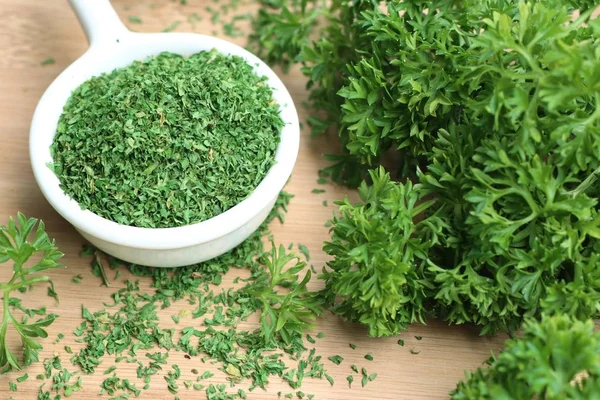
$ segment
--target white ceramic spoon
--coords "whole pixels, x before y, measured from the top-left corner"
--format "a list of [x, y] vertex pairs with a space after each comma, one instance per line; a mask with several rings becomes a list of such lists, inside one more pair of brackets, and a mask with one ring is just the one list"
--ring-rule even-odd
[[[290, 176], [296, 160], [299, 146], [299, 126], [297, 113], [290, 95], [283, 84], [273, 71], [258, 58], [239, 46], [220, 39], [199, 34], [181, 33], [135, 33], [128, 30], [122, 23], [108, 0], [69, 0], [83, 27], [90, 45], [88, 50], [55, 79], [40, 99], [34, 114], [30, 131], [30, 154], [33, 171], [38, 184], [49, 203], [91, 243], [107, 253], [126, 261], [142, 265], [168, 267], [188, 265], [216, 257], [238, 245], [257, 229], [269, 213], [279, 193]], [[281, 116], [285, 123], [276, 155], [276, 163], [256, 189], [248, 198], [225, 212], [206, 221], [182, 227], [153, 229], [120, 225], [81, 208], [60, 189], [58, 179], [46, 164], [52, 161], [50, 148], [63, 107], [74, 89], [90, 78], [164, 51], [187, 55], [212, 49], [227, 54], [240, 56], [253, 66], [257, 75], [268, 77], [268, 83], [273, 89], [275, 101], [281, 105]]]

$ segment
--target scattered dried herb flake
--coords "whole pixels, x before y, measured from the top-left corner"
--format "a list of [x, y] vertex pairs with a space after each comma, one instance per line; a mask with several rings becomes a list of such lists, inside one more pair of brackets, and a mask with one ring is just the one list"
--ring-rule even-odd
[[140, 24], [142, 23], [142, 19], [140, 17], [131, 15], [131, 16], [128, 17], [128, 21], [135, 24]]
[[337, 365], [340, 365], [341, 363], [344, 359], [342, 356], [338, 355], [333, 355], [335, 356], [331, 356], [327, 358], [332, 362]]
[[298, 250], [299, 250], [301, 254], [303, 254], [307, 262], [308, 261], [310, 260], [310, 253], [306, 245], [302, 244], [298, 244]]

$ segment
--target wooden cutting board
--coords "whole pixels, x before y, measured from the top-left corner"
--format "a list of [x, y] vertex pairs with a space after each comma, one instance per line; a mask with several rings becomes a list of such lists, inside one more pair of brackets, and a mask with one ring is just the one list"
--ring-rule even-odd
[[[63, 364], [73, 370], [63, 346], [68, 345], [78, 349], [71, 332], [81, 321], [81, 304], [93, 311], [101, 309], [128, 276], [125, 272], [109, 289], [100, 285], [100, 280], [92, 275], [89, 260], [80, 258], [78, 254], [84, 241], [46, 202], [36, 184], [29, 164], [28, 139], [30, 120], [39, 97], [55, 77], [86, 50], [87, 42], [66, 0], [1, 0], [0, 7], [3, 22], [0, 26], [0, 152], [2, 160], [0, 170], [0, 225], [19, 211], [44, 220], [50, 235], [65, 254], [64, 262], [69, 268], [51, 272], [61, 301], [58, 305], [46, 296], [46, 288], [38, 288], [24, 298], [27, 306], [48, 305], [48, 311], [60, 314], [59, 318], [50, 328], [50, 336], [42, 341], [44, 348], [41, 359], [58, 352], [62, 355]], [[432, 320], [426, 325], [415, 325], [398, 337], [374, 339], [368, 337], [365, 329], [327, 313], [314, 333], [322, 331], [326, 336], [316, 344], [317, 352], [323, 356], [342, 355], [345, 361], [338, 366], [326, 361], [328, 372], [337, 382], [332, 388], [326, 380], [306, 380], [302, 392], [315, 394], [315, 399], [444, 399], [464, 375], [464, 370], [479, 367], [493, 351], [501, 349], [505, 337], [480, 337], [474, 327], [449, 327], [442, 322]], [[341, 199], [347, 192], [345, 188], [328, 185], [324, 194], [314, 194], [318, 170], [325, 165], [321, 154], [336, 145], [324, 139], [312, 140], [304, 129], [297, 165], [287, 189], [294, 194], [285, 224], [274, 223], [272, 229], [279, 244], [303, 243], [310, 249], [312, 265], [319, 271], [328, 259], [321, 250], [322, 242], [329, 237], [324, 224], [334, 212], [333, 200]], [[191, 0], [183, 7], [179, 1], [116, 0], [112, 3], [131, 30], [153, 32], [162, 30], [179, 21], [176, 31], [222, 35], [220, 24], [212, 25], [206, 6], [220, 7], [219, 3], [203, 0]], [[18, 385], [18, 393], [10, 392], [8, 383], [24, 373], [16, 372], [0, 376], [0, 399], [14, 398], [20, 400], [36, 399], [40, 382], [33, 378], [43, 370], [40, 362], [25, 369], [31, 379]], [[301, 104], [306, 98], [305, 79], [297, 69], [280, 75], [293, 96], [302, 120], [307, 116]], [[84, 389], [70, 397], [77, 399], [96, 399], [105, 376], [101, 373], [110, 365], [104, 364], [95, 375], [84, 376]], [[352, 363], [378, 374], [377, 379], [362, 389], [358, 378], [350, 390], [346, 381]], [[163, 379], [154, 377], [149, 390], [141, 392], [140, 399], [173, 399]], [[265, 392], [257, 388], [248, 399], [276, 399], [278, 391], [292, 393], [290, 387], [274, 378]], [[186, 360], [180, 352], [169, 357], [181, 367], [184, 379], [192, 379], [190, 369], [201, 365], [198, 360]], [[170, 318], [186, 305], [181, 302], [159, 313], [166, 326], [174, 325]], [[136, 364], [120, 364], [119, 376], [136, 381]], [[182, 389], [179, 394], [180, 399], [205, 399], [205, 393]], [[0, 265], [0, 282], [10, 277], [11, 265]], [[215, 374], [211, 383], [226, 383], [224, 374], [213, 367]], [[203, 18], [201, 22], [189, 23], [187, 17], [195, 12]], [[227, 274], [223, 286], [230, 285], [238, 272]], [[78, 274], [84, 275], [81, 284], [71, 284], [71, 278]], [[42, 66], [41, 62], [50, 56], [57, 60], [54, 64]], [[128, 16], [139, 16], [142, 24], [129, 23]], [[65, 333], [65, 339], [53, 345], [58, 333]], [[366, 353], [373, 354], [374, 362], [363, 358]], [[397, 342], [400, 337], [406, 342], [402, 348]], [[357, 345], [356, 351], [349, 348], [349, 342]], [[149, 282], [142, 280], [142, 287], [148, 288]], [[245, 44], [245, 38], [237, 38], [239, 44]], [[12, 340], [11, 345], [18, 347], [17, 340]], [[321, 203], [328, 199], [328, 207]], [[320, 282], [313, 282], [316, 289]]]

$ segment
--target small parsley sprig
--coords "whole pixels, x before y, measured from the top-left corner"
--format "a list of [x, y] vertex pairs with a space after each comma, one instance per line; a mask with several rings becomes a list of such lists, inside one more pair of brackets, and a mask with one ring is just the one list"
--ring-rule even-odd
[[[261, 312], [260, 320], [261, 326], [261, 332], [266, 342], [271, 343], [277, 335], [287, 344], [296, 336], [302, 335], [303, 331], [312, 327], [315, 320], [322, 312], [322, 301], [315, 292], [308, 291], [307, 285], [311, 278], [311, 271], [296, 253], [287, 253], [283, 244], [277, 248], [274, 244], [271, 251], [264, 256], [262, 260], [264, 267], [257, 272], [256, 279], [246, 287], [246, 292], [254, 297]], [[305, 268], [307, 272], [303, 279], [299, 282], [299, 275]]]
[[600, 332], [594, 332], [594, 323], [590, 320], [584, 322], [565, 315], [550, 317], [544, 316], [541, 321], [528, 320], [524, 325], [524, 333], [522, 338], [508, 341], [504, 350], [497, 357], [493, 356], [488, 360], [489, 368], [480, 368], [473, 372], [467, 374], [467, 379], [459, 383], [451, 395], [453, 400], [482, 399], [532, 399], [536, 398], [549, 400], [568, 399], [592, 399], [597, 397], [600, 386]]
[[334, 258], [327, 263], [327, 267], [320, 276], [325, 282], [325, 288], [322, 293], [333, 312], [351, 321], [358, 322], [368, 326], [370, 336], [384, 336], [396, 334], [413, 322], [424, 321], [426, 313], [425, 304], [433, 286], [423, 277], [427, 267], [429, 250], [438, 242], [438, 234], [444, 226], [443, 221], [434, 215], [415, 221], [436, 202], [432, 199], [424, 200], [421, 185], [395, 183], [383, 168], [370, 171], [372, 184], [363, 183], [358, 190], [361, 201], [353, 205], [348, 198], [335, 203], [340, 206], [338, 215], [331, 220], [331, 240], [325, 243], [324, 251]]
[[[48, 276], [36, 275], [36, 273], [65, 266], [58, 261], [63, 255], [49, 238], [46, 232], [44, 223], [38, 219], [25, 217], [22, 213], [18, 213], [16, 222], [10, 218], [7, 226], [0, 226], [0, 263], [13, 262], [13, 275], [8, 282], [0, 283], [3, 299], [2, 321], [0, 325], [0, 366], [2, 373], [15, 369], [20, 370], [23, 365], [28, 366], [34, 361], [39, 361], [38, 354], [42, 347], [35, 339], [49, 336], [45, 329], [56, 319], [56, 315], [50, 314], [33, 322], [28, 323], [26, 319], [19, 321], [11, 309], [11, 293], [15, 291], [26, 292], [27, 288], [37, 284], [48, 283], [52, 293], [55, 293], [53, 284]], [[21, 365], [17, 358], [10, 350], [6, 343], [8, 330], [10, 325], [20, 335], [23, 346], [23, 362]], [[31, 266], [26, 266], [32, 256], [37, 256]], [[33, 240], [29, 241], [30, 234]]]

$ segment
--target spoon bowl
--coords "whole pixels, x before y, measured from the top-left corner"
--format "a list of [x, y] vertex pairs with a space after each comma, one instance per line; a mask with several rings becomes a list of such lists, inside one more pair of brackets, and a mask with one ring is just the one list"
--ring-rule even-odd
[[[291, 96], [277, 75], [261, 60], [241, 47], [221, 39], [200, 34], [182, 33], [137, 33], [129, 31], [123, 24], [108, 0], [69, 0], [83, 27], [90, 44], [89, 49], [54, 80], [42, 96], [34, 112], [30, 130], [30, 158], [35, 178], [43, 194], [54, 209], [94, 246], [115, 257], [135, 264], [158, 267], [172, 267], [188, 265], [212, 259], [234, 248], [251, 235], [266, 218], [291, 174], [297, 157], [299, 145], [299, 125], [297, 113]], [[122, 225], [83, 209], [61, 189], [59, 179], [46, 164], [53, 162], [50, 149], [63, 108], [73, 90], [92, 77], [132, 64], [136, 60], [143, 61], [164, 51], [186, 56], [214, 49], [223, 54], [240, 56], [253, 67], [256, 74], [267, 78], [267, 84], [272, 88], [274, 100], [279, 104], [282, 118], [285, 124], [281, 132], [281, 139], [275, 155], [275, 164], [256, 188], [246, 199], [228, 210], [205, 221], [184, 226], [168, 228], [144, 228]]]

